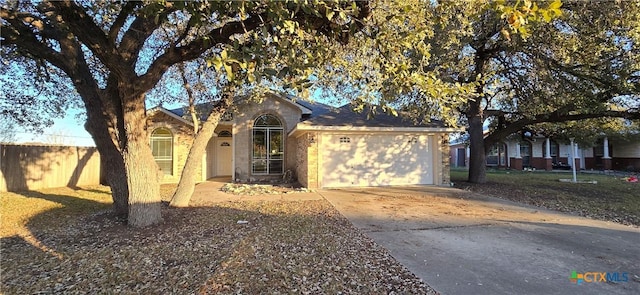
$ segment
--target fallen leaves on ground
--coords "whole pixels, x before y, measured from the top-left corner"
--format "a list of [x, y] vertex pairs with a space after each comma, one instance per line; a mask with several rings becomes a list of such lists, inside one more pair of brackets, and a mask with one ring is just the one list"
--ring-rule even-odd
[[[432, 294], [436, 293], [391, 257], [389, 253], [357, 230], [327, 202], [323, 201], [273, 202], [234, 202], [182, 209], [163, 207], [163, 224], [147, 228], [130, 228], [104, 211], [80, 218], [67, 226], [49, 227], [45, 230], [30, 224], [26, 225], [39, 242], [59, 255], [32, 246], [18, 235], [1, 240], [2, 260], [1, 291], [6, 294], [49, 293], [79, 294], [92, 293], [155, 294], [314, 294], [322, 293], [345, 294]], [[245, 220], [247, 224], [238, 224], [237, 220]]]

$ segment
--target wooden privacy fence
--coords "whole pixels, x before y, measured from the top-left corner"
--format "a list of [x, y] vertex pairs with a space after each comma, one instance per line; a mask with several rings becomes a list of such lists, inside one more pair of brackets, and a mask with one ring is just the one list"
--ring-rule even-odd
[[67, 186], [72, 187], [86, 185], [95, 185], [100, 183], [100, 156], [95, 147], [55, 146], [45, 146], [0, 144], [0, 191], [15, 191]]

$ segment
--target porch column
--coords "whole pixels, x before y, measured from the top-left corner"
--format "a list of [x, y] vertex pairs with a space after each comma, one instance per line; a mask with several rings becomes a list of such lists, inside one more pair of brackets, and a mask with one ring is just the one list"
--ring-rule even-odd
[[467, 144], [466, 150], [465, 163], [465, 167], [469, 168], [470, 149], [470, 148]]
[[610, 160], [609, 150], [609, 146], [608, 137], [604, 137], [603, 142], [603, 149], [604, 153], [603, 158], [609, 158]]
[[545, 165], [545, 169], [546, 171], [550, 171], [553, 169], [552, 160], [550, 153], [551, 149], [550, 148], [550, 138], [547, 137], [545, 140], [545, 150], [544, 155]]
[[604, 137], [603, 142], [603, 159], [602, 157], [603, 169], [606, 170], [611, 170], [612, 168], [612, 160], [609, 153], [609, 146], [608, 137]]
[[581, 156], [579, 155], [579, 151], [578, 144], [576, 143], [572, 146], [573, 150], [573, 154], [575, 159], [574, 159], [576, 170], [580, 170], [581, 164], [580, 166], [581, 160]]
[[520, 144], [521, 143], [517, 142], [515, 144], [515, 156], [511, 161], [511, 168], [515, 170], [521, 170], [523, 169], [523, 165], [520, 148]]
[[574, 137], [570, 138], [569, 153], [568, 157], [569, 161], [567, 162], [571, 162], [573, 164], [572, 166], [573, 182], [576, 183], [577, 181], [576, 173], [578, 169], [576, 165], [575, 165], [577, 161], [576, 156], [576, 150], [574, 147]]

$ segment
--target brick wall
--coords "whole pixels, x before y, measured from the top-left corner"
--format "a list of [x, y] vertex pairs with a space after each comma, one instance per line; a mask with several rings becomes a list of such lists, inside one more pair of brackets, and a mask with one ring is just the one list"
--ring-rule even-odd
[[[179, 180], [187, 158], [188, 153], [193, 141], [193, 127], [177, 120], [161, 112], [157, 112], [149, 118], [149, 136], [156, 128], [166, 128], [170, 130], [173, 136], [173, 173], [170, 175], [164, 175], [160, 182], [164, 183], [177, 183]], [[200, 164], [197, 173], [197, 180], [202, 179], [202, 169]]]
[[448, 186], [450, 183], [450, 165], [449, 138], [448, 134], [441, 134], [440, 137], [440, 147], [442, 162], [441, 161], [442, 169], [442, 185]]
[[309, 134], [307, 133], [297, 138], [297, 148], [296, 171], [297, 178], [300, 184], [305, 187], [308, 187], [308, 156], [307, 156], [309, 148]]
[[318, 158], [319, 150], [319, 134], [315, 133], [310, 133], [309, 144], [307, 152], [308, 177], [308, 183], [307, 188], [310, 188], [314, 189], [319, 187], [319, 166], [318, 168], [319, 162]]
[[297, 178], [301, 185], [308, 188], [318, 188], [318, 137], [317, 133], [309, 132], [297, 138], [297, 149], [296, 170]]

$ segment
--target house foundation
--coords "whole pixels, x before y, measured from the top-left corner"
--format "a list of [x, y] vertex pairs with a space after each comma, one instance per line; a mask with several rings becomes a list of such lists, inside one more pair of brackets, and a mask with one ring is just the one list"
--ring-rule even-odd
[[511, 168], [515, 170], [523, 170], [523, 159], [521, 158], [511, 158], [510, 160], [511, 164]]
[[610, 158], [602, 158], [602, 163], [604, 171], [605, 170], [612, 170], [612, 159]]

